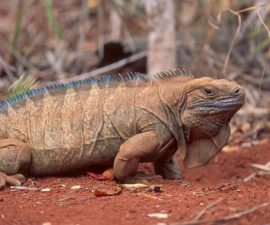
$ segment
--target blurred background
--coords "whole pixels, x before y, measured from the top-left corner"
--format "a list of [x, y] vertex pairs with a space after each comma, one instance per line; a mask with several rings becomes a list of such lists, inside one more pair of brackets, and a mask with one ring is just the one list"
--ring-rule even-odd
[[66, 82], [106, 74], [111, 74], [129, 72], [141, 72], [151, 75], [159, 71], [182, 67], [189, 69], [198, 76], [209, 76], [234, 80], [243, 85], [247, 91], [247, 102], [245, 106], [238, 114], [233, 121], [231, 147], [226, 148], [230, 150], [234, 145], [243, 146], [248, 146], [269, 140], [270, 128], [270, 29], [270, 2], [266, 0], [166, 0], [65, 0], [61, 1], [51, 0], [0, 0], [0, 93], [2, 99], [9, 98], [30, 89], [58, 82]]

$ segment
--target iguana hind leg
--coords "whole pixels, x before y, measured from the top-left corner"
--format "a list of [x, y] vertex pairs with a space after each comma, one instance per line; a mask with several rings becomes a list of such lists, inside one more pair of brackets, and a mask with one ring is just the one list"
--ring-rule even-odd
[[9, 139], [4, 139], [0, 140], [0, 189], [4, 187], [6, 185], [21, 185], [24, 181], [25, 179], [23, 175], [19, 173], [27, 170], [30, 164], [31, 157], [31, 153], [29, 148], [28, 147], [25, 143], [14, 138], [7, 138]]

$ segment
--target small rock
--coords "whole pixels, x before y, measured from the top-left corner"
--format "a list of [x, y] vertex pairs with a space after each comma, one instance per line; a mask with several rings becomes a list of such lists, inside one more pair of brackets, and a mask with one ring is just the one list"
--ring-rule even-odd
[[249, 131], [251, 128], [251, 124], [248, 122], [247, 122], [243, 123], [243, 124], [240, 129], [241, 129], [241, 130], [243, 133]]
[[223, 147], [222, 151], [225, 152], [232, 152], [240, 150], [239, 146], [235, 146], [227, 145]]
[[182, 187], [187, 188], [191, 187], [191, 184], [187, 182], [182, 182], [181, 185]]
[[151, 192], [159, 193], [163, 192], [163, 190], [160, 186], [156, 185], [151, 185], [150, 187], [146, 189], [146, 191]]
[[152, 214], [147, 214], [148, 217], [160, 219], [164, 219], [168, 218], [168, 214], [162, 213], [150, 213]]
[[142, 189], [151, 187], [147, 184], [140, 183], [137, 183], [133, 184], [121, 184], [120, 186], [130, 190], [135, 189]]
[[70, 188], [72, 191], [76, 191], [80, 189], [81, 189], [81, 185], [75, 185]]
[[49, 188], [45, 188], [41, 189], [41, 192], [49, 192], [53, 189]]
[[36, 201], [38, 202], [34, 202], [37, 204], [44, 204], [42, 202]]
[[238, 185], [237, 184], [233, 184], [227, 183], [226, 184], [222, 184], [217, 187], [217, 190], [221, 191], [219, 192], [223, 192], [227, 193], [231, 191], [236, 191], [238, 189]]

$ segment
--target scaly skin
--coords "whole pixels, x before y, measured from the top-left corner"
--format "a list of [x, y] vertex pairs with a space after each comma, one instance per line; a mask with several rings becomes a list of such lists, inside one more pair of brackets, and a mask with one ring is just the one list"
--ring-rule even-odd
[[187, 77], [175, 77], [145, 82], [137, 80], [112, 84], [106, 84], [101, 87], [96, 85], [58, 91], [35, 96], [10, 106], [0, 112], [0, 187], [10, 184], [21, 184], [22, 179], [21, 175], [11, 176], [20, 173], [30, 173], [36, 175], [51, 175], [84, 169], [109, 168], [113, 167], [113, 175], [119, 182], [128, 182], [136, 177], [137, 166], [141, 162], [154, 162], [155, 172], [169, 179], [179, 179], [181, 175], [178, 164], [174, 158], [174, 154], [178, 149], [185, 165], [189, 167], [196, 167], [204, 164], [222, 149], [227, 142], [230, 134], [229, 123], [230, 119], [244, 103], [245, 94], [243, 88], [235, 83], [224, 80], [216, 80], [206, 77], [194, 79]]

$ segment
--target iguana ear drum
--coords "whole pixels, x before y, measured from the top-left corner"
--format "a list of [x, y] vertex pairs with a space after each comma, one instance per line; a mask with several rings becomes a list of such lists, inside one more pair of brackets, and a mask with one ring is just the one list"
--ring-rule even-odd
[[225, 124], [217, 135], [213, 137], [209, 137], [209, 139], [199, 139], [195, 140], [189, 144], [187, 146], [187, 154], [184, 160], [184, 165], [188, 168], [192, 168], [200, 166], [205, 164], [213, 157], [219, 152], [220, 152], [223, 146], [227, 144], [230, 134], [230, 129], [229, 125]]

